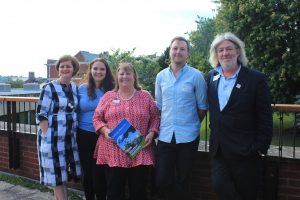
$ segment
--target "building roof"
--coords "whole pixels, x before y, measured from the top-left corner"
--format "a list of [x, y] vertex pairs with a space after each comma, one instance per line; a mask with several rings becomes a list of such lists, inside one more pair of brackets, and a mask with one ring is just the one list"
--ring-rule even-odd
[[97, 58], [99, 58], [99, 54], [90, 53], [87, 51], [80, 51], [76, 54], [81, 54], [84, 60], [82, 61], [85, 62], [89, 62]]
[[55, 64], [57, 60], [51, 59], [47, 59], [47, 64]]
[[[84, 63], [89, 62], [97, 58], [99, 58], [99, 54], [91, 53], [87, 51], [80, 51], [74, 56], [80, 61], [78, 62], [82, 62]], [[55, 65], [55, 64], [57, 60], [51, 59], [47, 59], [47, 64], [44, 64], [48, 66]]]

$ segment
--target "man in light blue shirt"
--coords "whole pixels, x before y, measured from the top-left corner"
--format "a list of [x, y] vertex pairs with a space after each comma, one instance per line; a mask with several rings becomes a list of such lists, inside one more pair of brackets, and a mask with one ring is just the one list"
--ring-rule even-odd
[[161, 195], [165, 196], [169, 199], [186, 199], [190, 193], [187, 189], [189, 188], [189, 173], [191, 170], [193, 155], [196, 151], [198, 147], [200, 126], [201, 120], [205, 117], [207, 108], [207, 90], [206, 83], [200, 71], [187, 65], [187, 61], [189, 54], [189, 43], [184, 37], [176, 37], [171, 41], [170, 50], [170, 58], [171, 62], [170, 66], [159, 73], [156, 78], [155, 95], [157, 106], [161, 113], [160, 133], [158, 138], [157, 151], [156, 180], [157, 188]]

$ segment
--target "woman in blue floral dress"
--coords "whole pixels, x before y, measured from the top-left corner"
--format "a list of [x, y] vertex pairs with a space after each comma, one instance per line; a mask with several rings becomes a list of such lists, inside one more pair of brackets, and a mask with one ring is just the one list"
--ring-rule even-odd
[[37, 110], [36, 120], [39, 126], [37, 141], [38, 153], [40, 169], [40, 181], [42, 185], [53, 186], [55, 199], [60, 200], [67, 200], [67, 190], [66, 183], [72, 179], [77, 180], [81, 173], [78, 151], [76, 140], [77, 118], [75, 110], [78, 104], [77, 95], [77, 85], [70, 80], [77, 72], [79, 68], [79, 64], [76, 58], [67, 55], [61, 57], [57, 62], [55, 67], [60, 77], [56, 80], [52, 81], [44, 86], [40, 95]]

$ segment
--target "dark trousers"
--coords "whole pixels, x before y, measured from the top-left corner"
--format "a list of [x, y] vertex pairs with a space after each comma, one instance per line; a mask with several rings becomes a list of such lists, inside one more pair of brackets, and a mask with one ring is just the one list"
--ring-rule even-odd
[[212, 158], [211, 164], [212, 166], [212, 180], [213, 188], [221, 200], [253, 200], [257, 199], [257, 193], [258, 187], [262, 172], [262, 162], [261, 158], [258, 154], [254, 156], [248, 158], [237, 160], [228, 159], [224, 158], [219, 151], [216, 156], [217, 157]]
[[[79, 129], [78, 128], [77, 135], [77, 142], [79, 151], [79, 155], [83, 174], [83, 186], [85, 194], [86, 200], [95, 200], [93, 199], [102, 200], [106, 200], [106, 185], [105, 170], [108, 166], [100, 165], [96, 165], [96, 161], [93, 157], [94, 151], [98, 137], [95, 133]], [[96, 199], [95, 197], [96, 194]]]
[[107, 190], [108, 188], [107, 195], [107, 200], [125, 200], [125, 187], [127, 182], [128, 184], [129, 194], [130, 200], [145, 200], [146, 198], [146, 192], [147, 178], [149, 174], [149, 167], [147, 166], [139, 166], [130, 168], [112, 167], [108, 167], [107, 174], [107, 183], [108, 185]]
[[199, 144], [199, 138], [191, 142], [187, 143], [182, 143], [176, 144], [176, 140], [173, 134], [173, 137], [171, 143], [166, 143], [159, 140], [157, 144], [156, 155], [157, 160], [156, 165], [156, 187], [159, 194], [160, 198], [165, 199], [173, 200], [178, 199], [190, 199], [190, 187], [189, 178], [192, 167], [192, 161]]

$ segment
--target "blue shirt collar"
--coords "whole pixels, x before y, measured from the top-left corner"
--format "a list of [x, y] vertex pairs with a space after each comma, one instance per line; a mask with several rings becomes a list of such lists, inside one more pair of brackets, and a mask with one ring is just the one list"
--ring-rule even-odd
[[[241, 68], [241, 66], [240, 64], [237, 70], [234, 74], [227, 78], [237, 78], [238, 75]], [[216, 67], [215, 69], [220, 75], [224, 77], [224, 74], [222, 69], [221, 66]]]
[[[187, 62], [179, 71], [179, 73], [181, 73], [187, 70], [188, 67]], [[171, 65], [168, 66], [170, 67], [168, 67], [170, 72], [173, 73], [172, 68], [171, 70]]]

